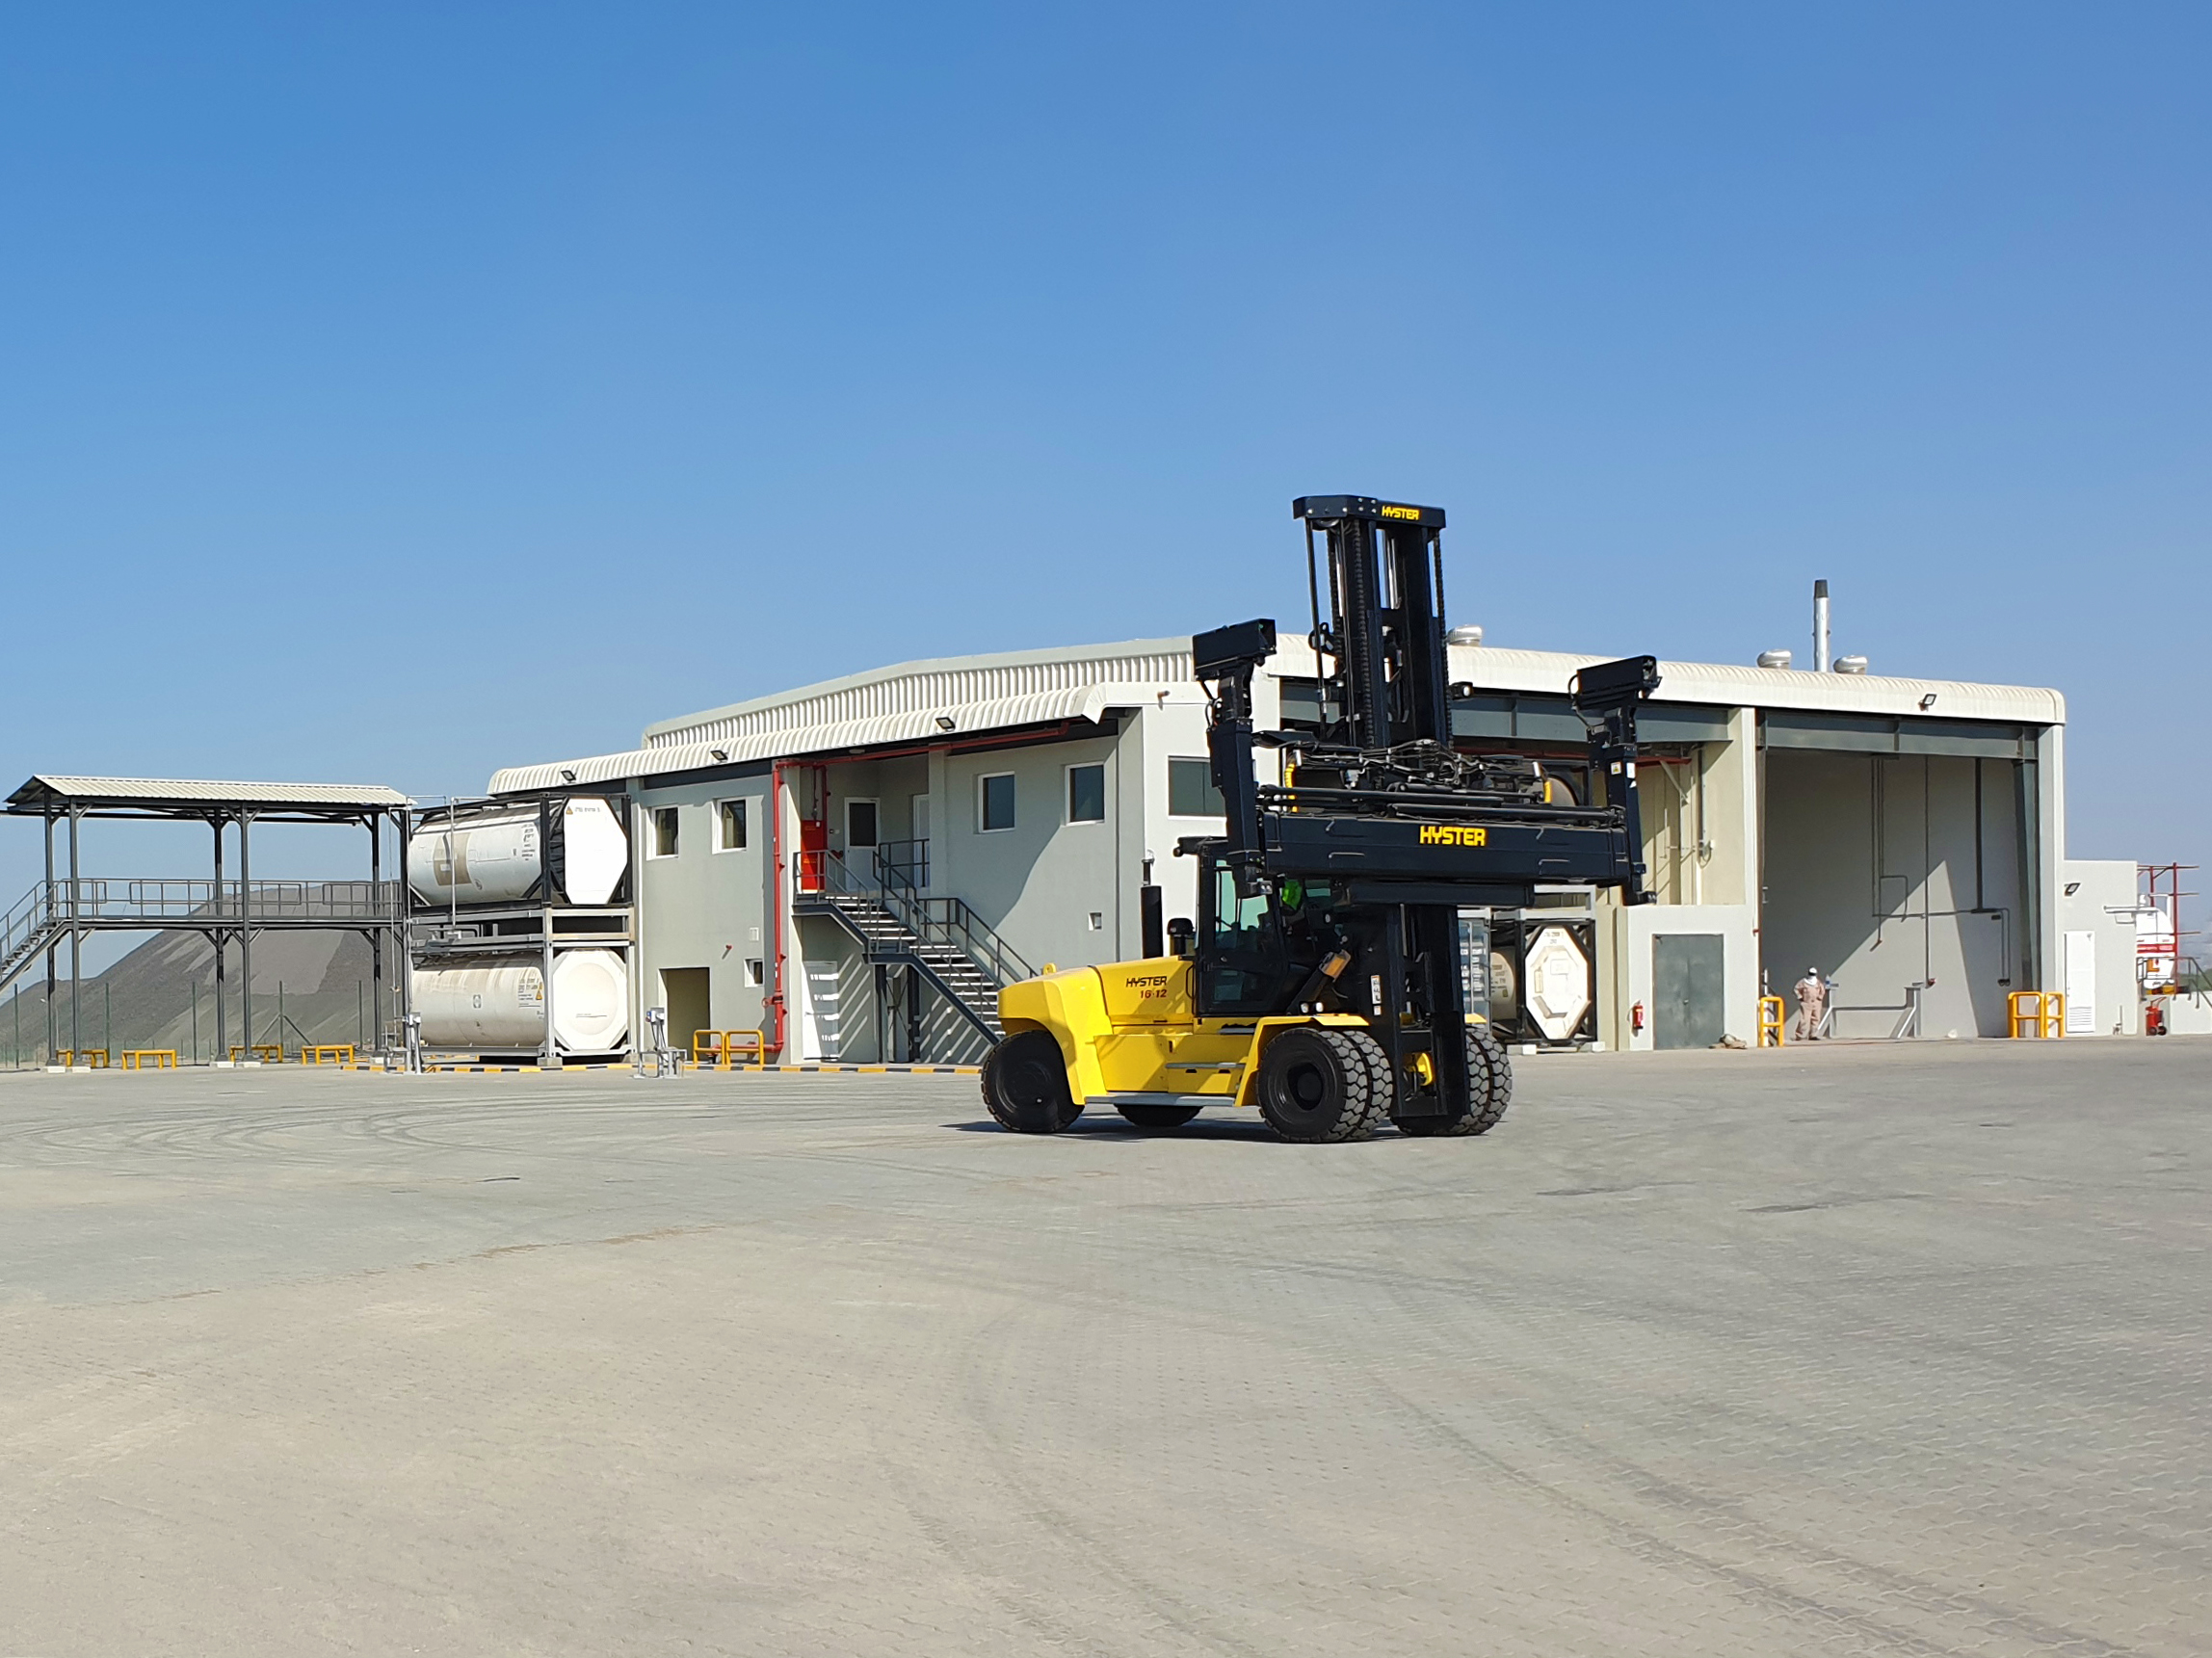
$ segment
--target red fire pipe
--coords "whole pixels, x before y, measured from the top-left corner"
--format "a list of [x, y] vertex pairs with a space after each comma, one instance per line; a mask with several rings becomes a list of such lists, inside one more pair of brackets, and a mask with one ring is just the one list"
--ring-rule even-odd
[[772, 860], [776, 884], [772, 903], [773, 955], [773, 987], [767, 1003], [773, 1014], [772, 1044], [780, 1059], [783, 1055], [786, 1035], [784, 913], [787, 897], [785, 867], [781, 847], [781, 805], [784, 788], [782, 760], [772, 765], [771, 818], [772, 837]]

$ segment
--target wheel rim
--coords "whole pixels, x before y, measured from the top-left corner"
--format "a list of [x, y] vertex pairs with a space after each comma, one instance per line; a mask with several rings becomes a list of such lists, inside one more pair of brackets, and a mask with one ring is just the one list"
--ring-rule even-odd
[[1261, 1094], [1264, 1115], [1281, 1131], [1301, 1139], [1329, 1134], [1346, 1108], [1346, 1084], [1328, 1052], [1304, 1045], [1304, 1033], [1291, 1033], [1277, 1041], [1299, 1043], [1297, 1048], [1277, 1048], [1272, 1063], [1264, 1062]]
[[1041, 1111], [1048, 1110], [1056, 1103], [1054, 1083], [1058, 1080], [1040, 1061], [1025, 1059], [1014, 1068], [1014, 1075], [1009, 1079], [1013, 1086], [1011, 1090], [1016, 1104], [1027, 1109]]

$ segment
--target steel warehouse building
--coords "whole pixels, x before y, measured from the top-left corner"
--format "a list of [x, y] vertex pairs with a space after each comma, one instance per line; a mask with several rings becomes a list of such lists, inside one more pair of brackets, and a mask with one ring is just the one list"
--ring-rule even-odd
[[[547, 798], [588, 789], [615, 795], [631, 827], [635, 916], [632, 1029], [658, 1004], [679, 1046], [698, 1029], [758, 1029], [786, 1060], [949, 1062], [978, 1054], [993, 1029], [996, 987], [1043, 966], [1111, 961], [1140, 953], [1142, 888], [1155, 882], [1170, 916], [1194, 914], [1195, 872], [1172, 852], [1178, 837], [1221, 830], [1188, 640], [1177, 637], [902, 664], [651, 725], [638, 750], [499, 771], [492, 795]], [[1635, 1048], [1754, 1040], [1762, 990], [1784, 994], [1810, 965], [1832, 979], [1835, 1037], [2003, 1036], [2014, 989], [2065, 990], [2068, 1035], [2130, 1033], [2138, 1027], [2133, 862], [2068, 860], [2064, 843], [2064, 698], [2047, 689], [1665, 661], [1662, 687], [1642, 717], [1645, 845], [1657, 903], [1631, 908], [1575, 888], [1545, 892], [1530, 912], [1471, 917], [1476, 993], [1520, 1040]], [[1565, 696], [1569, 675], [1597, 657], [1454, 644], [1455, 731], [1463, 741], [1543, 756], [1570, 793], [1586, 737]], [[1294, 728], [1319, 712], [1313, 653], [1288, 642], [1257, 686], [1259, 725]]]

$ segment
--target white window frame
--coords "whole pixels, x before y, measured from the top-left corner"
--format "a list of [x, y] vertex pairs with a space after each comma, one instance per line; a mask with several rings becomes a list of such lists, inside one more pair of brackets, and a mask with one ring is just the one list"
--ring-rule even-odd
[[883, 817], [881, 800], [873, 797], [846, 797], [843, 803], [844, 806], [842, 828], [848, 853], [855, 849], [852, 837], [852, 809], [855, 804], [865, 803], [875, 808], [877, 841], [869, 843], [870, 849], [883, 843]]
[[[713, 803], [713, 852], [718, 855], [724, 853], [749, 851], [752, 815], [750, 809], [751, 797], [746, 796], [722, 797]], [[731, 804], [739, 805], [744, 819], [746, 841], [742, 844], [734, 846], [724, 844], [724, 807]]]
[[1207, 777], [1209, 787], [1214, 787], [1214, 792], [1219, 793], [1218, 787], [1214, 786], [1211, 774], [1211, 761], [1206, 756], [1172, 755], [1167, 756], [1169, 769], [1167, 796], [1168, 816], [1189, 820], [1215, 820], [1225, 816], [1225, 799], [1224, 803], [1224, 811], [1193, 813], [1176, 811], [1173, 804], [1173, 771], [1177, 762], [1200, 764], [1208, 767]]
[[[1110, 809], [1107, 796], [1106, 781], [1107, 765], [1102, 761], [1069, 763], [1064, 767], [1064, 783], [1062, 797], [1064, 823], [1069, 827], [1085, 827], [1102, 825], [1108, 821]], [[1100, 815], [1095, 818], [1077, 818], [1072, 815], [1072, 775], [1076, 770], [1096, 770], [1100, 776]]]
[[[976, 820], [978, 833], [1012, 832], [1018, 825], [1018, 774], [1014, 772], [988, 773], [977, 776], [976, 798]], [[988, 782], [1004, 776], [1014, 784], [1015, 803], [1014, 821], [996, 828], [988, 827], [987, 821]]]
[[[647, 807], [648, 843], [646, 856], [649, 861], [679, 856], [682, 842], [680, 805]], [[660, 823], [663, 813], [672, 814], [674, 822], [673, 850], [661, 852]]]

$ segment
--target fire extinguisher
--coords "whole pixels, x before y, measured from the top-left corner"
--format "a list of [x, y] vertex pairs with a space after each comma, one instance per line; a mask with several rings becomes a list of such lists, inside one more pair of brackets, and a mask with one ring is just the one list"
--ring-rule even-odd
[[1631, 1032], [1640, 1034], [1644, 1031], [1646, 1022], [1646, 1013], [1645, 1004], [1640, 1001], [1633, 1004], [1631, 1013]]

